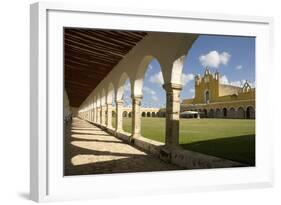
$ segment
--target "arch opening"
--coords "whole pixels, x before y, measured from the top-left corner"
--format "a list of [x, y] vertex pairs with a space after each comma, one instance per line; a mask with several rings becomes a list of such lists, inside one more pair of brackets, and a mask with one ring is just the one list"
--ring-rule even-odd
[[240, 119], [244, 119], [245, 117], [245, 111], [243, 107], [239, 107], [237, 110], [237, 118]]
[[227, 118], [227, 108], [223, 108], [223, 118]]
[[255, 119], [255, 111], [253, 107], [252, 106], [248, 106], [246, 110], [246, 118], [249, 119]]

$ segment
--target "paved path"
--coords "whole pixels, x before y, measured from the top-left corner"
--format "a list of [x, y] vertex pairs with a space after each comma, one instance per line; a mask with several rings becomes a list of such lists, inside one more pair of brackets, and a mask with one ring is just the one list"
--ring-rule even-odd
[[78, 118], [74, 118], [73, 121], [68, 123], [65, 127], [65, 175], [99, 174], [106, 173], [115, 173], [138, 172], [150, 171], [173, 170], [181, 169], [174, 165], [163, 162], [152, 155], [142, 151], [132, 146], [127, 144], [115, 137], [105, 132], [99, 128], [89, 123]]

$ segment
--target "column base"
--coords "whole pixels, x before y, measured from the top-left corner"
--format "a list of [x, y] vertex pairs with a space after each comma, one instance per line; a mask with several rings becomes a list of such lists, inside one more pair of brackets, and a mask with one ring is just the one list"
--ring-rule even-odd
[[133, 134], [129, 137], [133, 138], [137, 138], [141, 137], [141, 134], [139, 133], [137, 134]]
[[160, 159], [162, 160], [170, 163], [171, 162], [172, 154], [173, 150], [177, 150], [182, 149], [182, 147], [178, 145], [164, 145], [164, 146], [160, 148]]
[[136, 139], [141, 137], [141, 134], [132, 134], [130, 137], [129, 142], [130, 144], [134, 144], [135, 140]]
[[115, 130], [116, 135], [118, 133], [123, 133], [124, 132], [123, 129], [119, 129]]
[[109, 129], [113, 130], [114, 128], [111, 126], [106, 126], [107, 129]]

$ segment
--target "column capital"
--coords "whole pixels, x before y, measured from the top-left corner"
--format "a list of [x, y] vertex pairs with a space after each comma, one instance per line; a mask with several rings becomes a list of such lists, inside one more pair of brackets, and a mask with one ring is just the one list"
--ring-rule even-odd
[[120, 100], [116, 100], [116, 104], [123, 104], [123, 100], [122, 99]]
[[133, 99], [136, 100], [140, 100], [144, 97], [141, 95], [131, 95], [132, 101]]
[[163, 84], [163, 88], [168, 92], [168, 91], [177, 90], [182, 90], [183, 87], [182, 84], [170, 83], [165, 83], [167, 84]]

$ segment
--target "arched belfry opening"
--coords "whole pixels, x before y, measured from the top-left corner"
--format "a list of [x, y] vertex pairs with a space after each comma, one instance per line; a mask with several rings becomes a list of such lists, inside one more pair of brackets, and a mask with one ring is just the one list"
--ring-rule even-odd
[[210, 103], [210, 91], [208, 90], [205, 91], [205, 97], [204, 95], [205, 99], [205, 103], [208, 104]]

